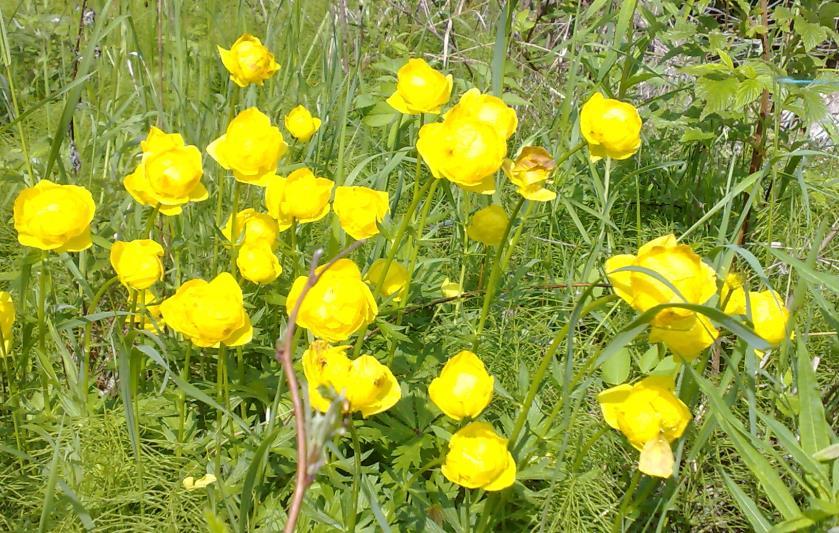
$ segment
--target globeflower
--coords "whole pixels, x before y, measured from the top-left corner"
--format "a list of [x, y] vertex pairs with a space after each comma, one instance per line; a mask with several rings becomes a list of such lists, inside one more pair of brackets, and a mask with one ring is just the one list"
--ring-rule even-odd
[[480, 488], [487, 491], [497, 491], [507, 488], [515, 482], [516, 472], [516, 463], [507, 448], [507, 440], [497, 435], [491, 425], [485, 422], [472, 422], [459, 430], [452, 436], [444, 462], [441, 469], [444, 476], [452, 482], [467, 488]]
[[594, 162], [605, 156], [620, 160], [629, 158], [637, 152], [641, 144], [640, 133], [642, 122], [637, 110], [633, 105], [613, 99], [607, 99], [597, 91], [583, 106], [580, 113], [580, 126], [582, 134], [589, 146], [590, 157]]
[[337, 394], [344, 395], [348, 412], [360, 411], [364, 418], [383, 412], [396, 404], [401, 397], [401, 390], [399, 384], [388, 367], [382, 364], [371, 355], [363, 355], [354, 360], [350, 360], [345, 353], [351, 346], [330, 346], [326, 341], [314, 341], [303, 354], [303, 367], [308, 386], [310, 402], [315, 409], [325, 413], [332, 402], [321, 394], [320, 387], [330, 388]]
[[410, 60], [397, 71], [397, 87], [395, 92], [387, 99], [387, 103], [402, 114], [440, 113], [441, 107], [449, 101], [453, 84], [453, 79], [451, 75], [444, 75], [431, 67], [423, 59], [415, 58]]
[[445, 414], [455, 420], [477, 417], [491, 401], [495, 379], [487, 372], [483, 362], [476, 354], [470, 351], [464, 350], [451, 357], [446, 363], [438, 376], [430, 384], [428, 390], [429, 396], [433, 403]]
[[312, 116], [308, 109], [301, 105], [298, 105], [289, 112], [284, 118], [284, 124], [289, 133], [299, 141], [304, 142], [308, 142], [321, 126], [321, 119]]
[[633, 446], [640, 451], [639, 470], [647, 475], [664, 478], [672, 476], [674, 460], [670, 444], [683, 434], [692, 417], [686, 405], [673, 393], [674, 385], [672, 378], [668, 377], [652, 376], [644, 379], [634, 385], [624, 384], [605, 390], [597, 396], [605, 421], [609, 426], [622, 432]]
[[749, 292], [749, 308], [756, 333], [773, 347], [778, 345], [788, 338], [787, 327], [789, 320], [789, 311], [780, 295], [771, 289], [758, 292], [753, 291]]
[[462, 95], [458, 103], [445, 114], [445, 119], [456, 120], [460, 118], [477, 120], [492, 127], [494, 131], [506, 141], [511, 137], [517, 128], [518, 122], [516, 112], [499, 98], [489, 94], [482, 94], [478, 88], [472, 88]]
[[407, 287], [409, 272], [405, 267], [394, 261], [393, 260], [385, 272], [386, 259], [380, 258], [373, 262], [366, 273], [365, 280], [369, 286], [375, 290], [377, 286], [381, 285], [381, 289], [380, 294], [387, 298], [393, 296], [393, 302], [400, 302]]
[[543, 147], [525, 146], [515, 161], [505, 158], [502, 168], [506, 176], [517, 188], [517, 192], [526, 199], [534, 201], [547, 202], [556, 198], [556, 193], [543, 187], [555, 167], [555, 162], [548, 152]]
[[507, 226], [509, 223], [509, 219], [501, 205], [493, 204], [476, 212], [471, 218], [467, 227], [467, 234], [470, 239], [480, 242], [488, 246], [496, 246], [501, 243]]
[[[321, 276], [315, 285], [308, 291], [300, 306], [296, 322], [298, 326], [308, 329], [315, 336], [333, 342], [343, 341], [373, 321], [378, 312], [376, 303], [370, 290], [363, 280], [357, 265], [351, 259], [339, 259], [327, 270], [325, 265], [318, 268], [315, 272]], [[293, 282], [286, 300], [287, 314], [291, 314], [300, 297], [308, 277], [300, 276]]]
[[[279, 228], [276, 220], [267, 214], [261, 213], [252, 208], [248, 208], [237, 213], [236, 218], [237, 241], [240, 240], [246, 245], [263, 245], [270, 248], [275, 246], [277, 237], [279, 233]], [[225, 238], [231, 241], [233, 240], [233, 218], [231, 214], [221, 232]]]
[[[641, 247], [637, 255], [626, 254], [613, 256], [606, 261], [605, 270], [616, 294], [640, 313], [659, 305], [673, 303], [704, 304], [716, 291], [716, 274], [689, 246], [677, 243], [675, 236], [671, 234], [650, 241]], [[671, 307], [661, 311], [652, 318], [651, 342], [664, 342], [675, 354], [688, 361], [692, 360], [718, 337], [718, 331], [704, 315], [699, 315], [687, 309]], [[644, 271], [617, 271], [626, 267], [642, 268], [651, 271], [666, 280], [668, 285]]]
[[236, 40], [229, 51], [219, 46], [217, 48], [223, 64], [230, 74], [230, 79], [237, 85], [243, 88], [252, 83], [263, 85], [263, 82], [275, 74], [280, 69], [280, 65], [276, 63], [273, 56], [257, 37], [245, 33]]
[[92, 244], [90, 229], [96, 207], [89, 191], [83, 187], [74, 185], [58, 185], [44, 178], [34, 186], [23, 189], [15, 199], [13, 210], [14, 225], [18, 235], [18, 240], [22, 245], [44, 250], [52, 250], [56, 252], [77, 252], [89, 248]]
[[117, 275], [119, 280], [125, 287], [135, 290], [144, 290], [163, 279], [164, 271], [162, 260], [164, 249], [159, 243], [148, 239], [140, 239], [127, 242], [123, 241], [115, 241], [110, 250], [110, 262]]
[[495, 190], [494, 175], [501, 167], [507, 152], [506, 140], [493, 125], [473, 117], [456, 114], [451, 116], [447, 115], [443, 122], [427, 124], [420, 129], [417, 144], [417, 150], [436, 179], [445, 178], [468, 191], [491, 195]]
[[379, 233], [378, 223], [382, 221], [389, 210], [389, 193], [361, 186], [340, 186], [335, 189], [335, 196], [333, 202], [333, 208], [341, 226], [348, 235], [357, 240], [369, 238]]
[[330, 209], [329, 202], [334, 182], [325, 177], [318, 177], [306, 166], [293, 171], [286, 177], [274, 175], [267, 180], [265, 191], [265, 205], [268, 212], [278, 223], [280, 230], [284, 230], [291, 226], [292, 222], [305, 223], [314, 222], [326, 216]]
[[236, 262], [239, 271], [244, 278], [252, 282], [260, 284], [267, 284], [272, 282], [277, 279], [282, 272], [282, 268], [277, 257], [270, 246], [262, 243], [250, 244], [246, 242], [238, 251]]
[[123, 185], [135, 201], [143, 205], [158, 208], [163, 215], [172, 216], [182, 213], [182, 206], [190, 202], [202, 201], [208, 198], [208, 191], [201, 182], [203, 171], [200, 151], [194, 145], [186, 145], [181, 135], [176, 133], [166, 133], [156, 127], [152, 127], [146, 139], [141, 142], [142, 158], [135, 171], [124, 178]]
[[16, 312], [14, 303], [11, 294], [5, 291], [0, 291], [0, 332], [2, 335], [2, 350], [0, 350], [0, 357], [5, 357], [10, 353], [12, 345], [12, 331], [14, 323], [16, 319]]
[[224, 272], [209, 282], [202, 279], [193, 279], [182, 284], [174, 295], [161, 302], [160, 309], [166, 324], [189, 339], [196, 347], [218, 347], [222, 344], [230, 347], [244, 345], [252, 340], [253, 331], [248, 314], [244, 308], [242, 291], [232, 274]]
[[225, 134], [213, 141], [207, 148], [208, 154], [226, 170], [231, 170], [236, 180], [240, 182], [264, 187], [275, 172], [278, 162], [289, 149], [278, 127], [271, 125], [270, 118], [255, 107], [251, 107], [240, 112], [229, 124]]

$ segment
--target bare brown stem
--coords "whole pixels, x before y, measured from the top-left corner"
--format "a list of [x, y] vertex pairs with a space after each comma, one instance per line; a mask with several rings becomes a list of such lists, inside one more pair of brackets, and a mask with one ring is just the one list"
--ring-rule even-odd
[[295, 529], [306, 491], [313, 481], [314, 473], [309, 471], [306, 431], [306, 424], [307, 415], [302, 404], [297, 377], [293, 365], [292, 347], [297, 318], [301, 305], [309, 291], [317, 283], [321, 276], [339, 260], [350, 254], [366, 241], [360, 239], [340, 252], [326, 264], [320, 272], [316, 272], [323, 250], [319, 249], [314, 252], [310, 266], [307, 281], [303, 288], [297, 301], [289, 314], [288, 326], [282, 339], [278, 339], [276, 348], [275, 357], [282, 366], [288, 384], [291, 397], [295, 421], [297, 452], [296, 482], [294, 491], [288, 512], [288, 519], [284, 529], [285, 533], [292, 533]]

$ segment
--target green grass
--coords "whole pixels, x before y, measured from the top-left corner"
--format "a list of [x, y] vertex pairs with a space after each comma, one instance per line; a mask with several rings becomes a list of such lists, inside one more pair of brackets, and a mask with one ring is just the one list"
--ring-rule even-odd
[[[324, 121], [312, 143], [293, 145], [279, 172], [305, 164], [338, 183], [366, 184], [401, 198], [385, 229], [392, 234], [410, 198], [414, 178], [417, 120], [398, 119], [382, 101], [393, 91], [395, 69], [409, 56], [424, 56], [455, 76], [454, 98], [473, 85], [485, 90], [502, 81], [506, 100], [517, 109], [520, 125], [508, 148], [540, 144], [558, 157], [579, 145], [578, 108], [594, 90], [604, 89], [639, 106], [645, 122], [643, 148], [633, 159], [612, 164], [611, 208], [603, 218], [603, 164], [590, 164], [585, 149], [573, 155], [554, 172], [555, 202], [532, 207], [490, 313], [479, 353], [500, 385], [486, 418], [509, 436], [527, 388], [554, 334], [569, 321], [586, 288], [560, 284], [602, 283], [603, 260], [668, 232], [692, 231], [685, 241], [726, 268], [732, 259], [744, 197], [755, 204], [745, 249], [757, 258], [774, 288], [788, 296], [809, 280], [797, 303], [796, 328], [811, 354], [820, 357], [817, 388], [834, 429], [839, 410], [835, 283], [839, 246], [835, 238], [837, 197], [835, 137], [817, 144], [804, 131], [810, 123], [827, 119], [811, 96], [829, 89], [783, 88], [772, 99], [808, 122], [793, 123], [774, 110], [767, 118], [769, 152], [759, 184], [739, 196], [728, 193], [748, 177], [757, 101], [702, 115], [713, 104], [695, 91], [696, 79], [677, 68], [720, 61], [712, 41], [741, 63], [759, 57], [738, 21], [758, 16], [726, 2], [716, 19], [707, 2], [650, 4], [630, 2], [532, 2], [532, 13], [512, 8], [512, 32], [498, 31], [503, 11], [496, 3], [328, 2], [162, 1], [165, 12], [158, 15], [155, 1], [88, 2], [97, 12], [95, 25], [83, 29], [79, 50], [99, 54], [78, 63], [85, 82], [72, 84], [80, 12], [74, 3], [49, 0], [0, 0], [10, 63], [0, 74], [0, 286], [16, 295], [20, 324], [15, 331], [21, 423], [26, 442], [18, 450], [6, 387], [0, 413], [0, 531], [81, 531], [93, 523], [96, 531], [197, 531], [218, 519], [232, 530], [278, 531], [294, 484], [294, 432], [282, 372], [273, 358], [275, 339], [286, 329], [285, 298], [296, 265], [284, 240], [279, 246], [284, 275], [269, 287], [244, 286], [256, 336], [239, 361], [231, 351], [231, 409], [248, 429], [247, 433], [226, 413], [218, 426], [215, 407], [216, 352], [194, 351], [186, 390], [173, 379], [185, 363], [185, 345], [172, 335], [145, 342], [172, 371], [136, 351], [132, 369], [143, 359], [137, 398], [126, 398], [113, 312], [127, 307], [125, 290], [117, 285], [107, 292], [93, 321], [94, 375], [86, 403], [66, 366], [78, 363], [84, 324], [79, 318], [92, 293], [113, 275], [105, 248], [116, 238], [136, 238], [149, 216], [126, 195], [120, 180], [136, 166], [140, 141], [153, 123], [180, 134], [202, 149], [225, 130], [235, 92], [241, 105], [258, 105], [278, 124], [290, 108], [302, 102]], [[441, 454], [453, 423], [436, 419], [424, 392], [446, 357], [471, 345], [482, 304], [480, 291], [473, 298], [407, 310], [400, 323], [392, 309], [364, 345], [364, 351], [388, 359], [410, 399], [360, 425], [364, 455], [358, 530], [380, 530], [382, 519], [394, 530], [465, 530], [466, 493], [445, 481], [436, 466], [417, 476], [407, 491], [401, 489], [412, 473]], [[606, 430], [594, 396], [606, 385], [595, 368], [565, 397], [566, 343], [561, 344], [528, 419], [518, 484], [503, 498], [494, 531], [612, 531], [638, 456], [618, 432]], [[621, 523], [627, 530], [743, 531], [751, 527], [723, 482], [723, 471], [747, 493], [772, 523], [783, 520], [726, 434], [718, 427], [700, 450], [691, 450], [697, 431], [714, 413], [705, 395], [696, 395], [679, 479], [665, 483], [644, 478]], [[20, 359], [37, 341], [33, 296], [38, 277], [37, 255], [18, 245], [10, 207], [23, 185], [45, 178], [88, 186], [97, 202], [94, 249], [50, 260], [49, 315], [55, 330], [47, 360], [55, 376], [44, 404], [38, 359]], [[466, 290], [485, 290], [493, 253], [472, 242], [462, 255], [465, 218], [490, 198], [468, 196], [443, 181], [432, 204], [419, 252], [410, 306], [435, 300], [444, 277], [458, 280], [464, 267]], [[207, 156], [204, 179], [212, 197], [155, 227], [167, 250], [166, 296], [187, 278], [212, 277], [228, 255], [213, 245], [232, 205], [232, 179]], [[796, 482], [798, 467], [784, 468], [786, 452], [761, 422], [749, 428], [750, 410], [770, 414], [798, 434], [800, 420], [778, 406], [799, 390], [783, 376], [797, 364], [795, 347], [774, 353], [753, 384], [740, 375], [731, 406], [753, 440], [776, 452], [768, 458], [803, 509], [809, 496]], [[328, 460], [308, 494], [299, 531], [329, 531], [345, 527], [353, 478], [352, 448], [348, 436], [328, 440]], [[262, 37], [284, 68], [263, 87], [240, 90], [228, 82], [215, 45], [228, 46], [244, 30]], [[573, 332], [573, 372], [581, 371], [635, 316], [626, 306], [613, 303], [581, 319]], [[836, 58], [835, 33], [808, 53], [778, 32], [774, 17], [771, 36], [788, 54], [771, 60], [785, 75], [837, 81], [836, 70], [805, 58]], [[303, 226], [298, 238], [307, 257], [321, 246], [332, 256], [348, 242], [331, 216], [318, 224]], [[801, 260], [818, 247], [814, 276], [772, 254], [773, 241], [788, 255]], [[369, 242], [353, 256], [362, 267], [384, 254], [384, 238]], [[220, 479], [207, 490], [185, 491], [181, 480], [210, 472]], [[72, 117], [81, 167], [75, 173], [62, 116]], [[188, 397], [186, 444], [177, 443], [179, 394]], [[648, 348], [644, 337], [631, 341], [632, 379], [641, 375], [637, 360]], [[263, 207], [260, 190], [245, 186], [239, 206]], [[491, 199], [511, 209], [516, 193], [507, 185]], [[724, 371], [737, 340], [730, 334], [721, 342]], [[476, 493], [470, 511], [475, 522], [489, 507]], [[276, 432], [269, 432], [265, 419], [277, 395]], [[689, 129], [713, 134], [709, 139], [681, 140]], [[693, 225], [721, 201], [721, 208], [694, 229]], [[563, 407], [551, 425], [544, 422], [560, 401]], [[250, 516], [239, 512], [253, 488]], [[751, 271], [745, 260], [735, 259], [738, 270]], [[396, 259], [408, 262], [408, 246]], [[803, 158], [790, 167], [796, 149]], [[594, 298], [610, 293], [598, 286]], [[745, 391], [756, 396], [751, 409]]]

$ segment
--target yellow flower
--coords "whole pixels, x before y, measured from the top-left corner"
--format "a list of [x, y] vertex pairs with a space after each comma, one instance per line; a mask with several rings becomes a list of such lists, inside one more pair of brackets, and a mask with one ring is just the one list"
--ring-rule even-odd
[[207, 474], [202, 477], [197, 479], [192, 476], [185, 477], [182, 483], [184, 488], [188, 491], [205, 488], [211, 484], [216, 482], [217, 478], [212, 474]]
[[551, 201], [556, 197], [556, 193], [545, 188], [544, 185], [556, 165], [548, 151], [541, 147], [527, 146], [522, 149], [515, 162], [507, 158], [502, 165], [505, 174], [512, 183], [517, 187], [517, 191], [520, 195], [529, 200], [544, 202]]
[[186, 145], [181, 135], [176, 133], [166, 133], [156, 127], [152, 127], [146, 139], [141, 142], [142, 160], [133, 173], [125, 177], [123, 181], [124, 186], [134, 200], [142, 205], [157, 207], [162, 214], [169, 216], [180, 214], [183, 206], [191, 201], [202, 201], [208, 198], [208, 192], [201, 182], [203, 171], [200, 151], [194, 145]]
[[446, 117], [445, 121], [424, 125], [420, 130], [417, 145], [417, 149], [434, 177], [447, 179], [468, 191], [491, 195], [495, 190], [494, 175], [502, 165], [507, 150], [506, 141], [494, 128], [486, 123], [472, 117]]
[[[370, 290], [363, 280], [356, 264], [348, 259], [341, 259], [325, 272], [325, 265], [317, 269], [317, 273], [323, 273], [317, 282], [306, 295], [300, 307], [296, 322], [298, 326], [308, 329], [315, 336], [333, 342], [338, 342], [346, 339], [373, 321], [378, 312], [378, 308]], [[289, 292], [286, 302], [286, 311], [290, 314], [297, 302], [306, 283], [307, 276], [300, 276], [294, 282]]]
[[229, 51], [219, 46], [217, 48], [223, 64], [230, 74], [230, 79], [239, 86], [243, 88], [252, 83], [263, 85], [263, 82], [275, 74], [280, 69], [280, 65], [276, 63], [273, 56], [257, 37], [245, 33], [236, 40]]
[[[262, 245], [272, 248], [275, 246], [279, 230], [276, 220], [269, 215], [258, 212], [250, 207], [239, 212], [236, 216], [237, 241], [241, 240], [245, 245]], [[232, 241], [232, 216], [228, 218], [222, 231], [225, 238]]]
[[208, 154], [226, 170], [231, 170], [237, 181], [264, 187], [269, 179], [274, 175], [278, 162], [288, 150], [288, 146], [278, 128], [271, 125], [270, 118], [255, 107], [251, 107], [239, 113], [229, 124], [225, 134], [213, 141], [207, 148]]
[[44, 178], [34, 186], [23, 189], [15, 199], [13, 210], [14, 226], [18, 233], [18, 240], [22, 245], [44, 250], [53, 250], [57, 252], [77, 252], [89, 248], [92, 244], [90, 229], [96, 207], [89, 191], [81, 186], [56, 184]]
[[302, 142], [308, 142], [321, 126], [321, 121], [318, 117], [313, 117], [309, 111], [302, 105], [298, 105], [289, 112], [284, 118], [285, 127], [293, 137]]
[[[606, 261], [605, 270], [616, 294], [638, 311], [643, 312], [658, 305], [670, 303], [704, 304], [716, 291], [716, 274], [688, 245], [678, 244], [674, 235], [670, 234], [651, 241], [640, 248], [637, 256], [628, 254], [613, 256]], [[697, 317], [693, 311], [679, 308], [666, 308], [653, 317], [651, 339], [659, 339], [680, 357], [690, 360], [710, 345], [718, 335], [717, 331], [705, 317]], [[646, 272], [636, 271], [614, 271], [627, 267], [643, 268], [653, 272], [668, 282], [669, 286]], [[691, 335], [690, 339], [678, 336]], [[677, 289], [678, 295], [669, 287]]]
[[302, 167], [291, 172], [287, 178], [275, 175], [271, 176], [267, 181], [265, 192], [265, 204], [269, 214], [278, 221], [280, 230], [288, 229], [294, 220], [300, 223], [314, 222], [326, 216], [330, 209], [329, 202], [334, 182], [324, 177], [316, 177], [308, 167]]
[[387, 103], [400, 112], [406, 114], [412, 114], [429, 113], [438, 114], [442, 106], [448, 102], [452, 91], [453, 80], [451, 75], [444, 75], [440, 72], [432, 68], [422, 59], [415, 58], [410, 60], [397, 71], [397, 90], [387, 99]]
[[457, 120], [459, 118], [474, 119], [489, 125], [505, 140], [512, 136], [516, 129], [518, 124], [517, 116], [515, 110], [508, 106], [498, 97], [487, 94], [482, 94], [478, 88], [472, 88], [462, 95], [458, 103], [445, 115], [445, 119]]
[[446, 363], [438, 376], [430, 384], [428, 390], [429, 396], [432, 401], [444, 414], [456, 420], [460, 420], [467, 417], [475, 418], [486, 408], [492, 397], [494, 382], [494, 377], [489, 374], [480, 358], [472, 352], [464, 350], [451, 357]]
[[597, 396], [605, 421], [610, 427], [620, 430], [634, 447], [640, 451], [639, 470], [648, 475], [666, 478], [671, 476], [674, 460], [669, 443], [681, 436], [692, 418], [687, 406], [673, 393], [674, 386], [672, 378], [656, 376], [643, 379], [634, 385], [622, 384], [604, 391]]
[[1, 344], [0, 357], [5, 357], [10, 353], [12, 345], [12, 331], [16, 316], [16, 312], [14, 303], [11, 294], [5, 291], [0, 291], [0, 332], [2, 336], [3, 343]]
[[200, 279], [194, 279], [186, 282], [179, 287], [175, 294], [162, 302], [160, 308], [166, 324], [174, 330], [191, 340], [193, 344], [200, 347], [239, 346], [249, 343], [252, 339], [253, 331], [248, 314], [244, 308], [241, 289], [232, 275], [226, 272], [219, 275], [210, 282]]
[[237, 255], [236, 262], [239, 271], [244, 278], [255, 283], [264, 284], [270, 283], [277, 279], [282, 272], [282, 268], [277, 257], [270, 246], [262, 243], [250, 244], [246, 242], [239, 250]]
[[110, 250], [110, 263], [117, 274], [120, 282], [129, 289], [140, 290], [146, 289], [158, 281], [163, 279], [164, 271], [162, 260], [164, 249], [159, 243], [148, 239], [140, 239], [127, 242], [123, 241], [115, 241]]
[[447, 276], [441, 285], [441, 291], [446, 298], [455, 298], [460, 296], [463, 294], [463, 290], [460, 284], [456, 282], [451, 281]]
[[620, 160], [629, 158], [638, 151], [641, 143], [640, 134], [642, 122], [637, 110], [634, 106], [628, 103], [606, 98], [597, 91], [583, 106], [580, 113], [580, 126], [582, 134], [588, 143], [591, 159], [595, 161], [603, 157], [609, 157]]
[[766, 290], [759, 292], [749, 292], [749, 303], [752, 319], [756, 333], [768, 343], [773, 346], [781, 344], [787, 337], [787, 327], [789, 319], [789, 312], [779, 294], [772, 290]]
[[409, 274], [406, 268], [394, 261], [390, 265], [385, 273], [385, 269], [386, 259], [377, 259], [369, 268], [364, 279], [373, 290], [381, 283], [381, 294], [385, 297], [389, 297], [393, 296], [393, 301], [397, 302], [401, 301], [407, 286]]
[[389, 196], [387, 192], [360, 186], [340, 186], [335, 189], [335, 197], [333, 203], [333, 207], [341, 226], [348, 235], [357, 240], [369, 238], [379, 233], [378, 223], [382, 221], [389, 210]]
[[515, 482], [516, 472], [516, 463], [507, 448], [507, 440], [497, 435], [490, 424], [483, 422], [472, 422], [455, 433], [450, 440], [448, 451], [441, 469], [444, 476], [452, 482], [467, 488], [479, 488], [489, 491], [497, 491], [507, 488]]
[[467, 227], [467, 234], [470, 239], [475, 240], [489, 246], [494, 246], [499, 244], [503, 238], [509, 220], [503, 208], [495, 203], [476, 212], [471, 218]]
[[320, 394], [319, 387], [332, 388], [336, 394], [342, 394], [346, 400], [349, 412], [360, 411], [364, 418], [384, 411], [396, 404], [401, 397], [401, 388], [389, 368], [370, 355], [363, 355], [354, 360], [350, 360], [345, 353], [350, 346], [331, 347], [326, 341], [314, 341], [303, 355], [304, 374], [308, 383], [310, 401], [313, 407], [322, 412], [327, 412], [331, 402]]
[[[162, 316], [157, 296], [151, 290], [143, 290], [141, 296], [145, 310], [144, 314], [139, 312], [141, 309], [138, 302], [138, 311], [133, 320], [136, 325], [142, 324], [143, 329], [153, 333], [157, 333], [161, 332], [165, 326], [165, 322]], [[132, 297], [129, 294], [129, 303]]]

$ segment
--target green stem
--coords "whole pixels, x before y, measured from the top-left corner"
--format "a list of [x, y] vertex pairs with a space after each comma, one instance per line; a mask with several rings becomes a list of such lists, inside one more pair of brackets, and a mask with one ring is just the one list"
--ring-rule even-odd
[[[380, 294], [386, 278], [386, 274], [390, 267], [401, 245], [401, 240], [407, 229], [421, 198], [426, 195], [432, 186], [437, 180], [435, 179], [427, 182], [422, 188], [419, 194], [414, 197], [406, 212], [404, 214], [394, 236], [393, 243], [388, 252], [385, 262], [382, 277], [377, 281], [373, 294]], [[360, 332], [354, 347], [354, 356], [358, 356], [360, 352], [361, 346], [368, 330], [369, 326], [365, 326]]]
[[[227, 345], [221, 344], [217, 353], [216, 398], [219, 405], [224, 405], [224, 369], [227, 349]], [[222, 428], [222, 411], [217, 409], [216, 416], [216, 453], [215, 462], [216, 472], [220, 472], [221, 460], [221, 445], [223, 429]]]
[[[527, 415], [538, 391], [544, 380], [544, 377], [556, 352], [561, 344], [565, 339], [569, 331], [569, 325], [566, 324], [558, 330], [543, 357], [538, 368], [531, 378], [528, 390], [520, 411], [515, 421], [513, 430], [509, 440], [514, 447], [527, 419]], [[609, 294], [593, 301], [583, 308], [580, 314], [580, 318], [610, 302], [617, 298], [615, 295]]]
[[498, 279], [502, 270], [501, 265], [505, 244], [507, 243], [512, 226], [518, 214], [524, 203], [525, 199], [521, 197], [515, 206], [506, 226], [501, 240], [497, 247], [486, 291], [484, 295], [483, 305], [475, 335], [472, 351], [477, 352], [479, 346], [491, 303], [495, 295], [498, 283]]
[[[178, 394], [179, 421], [178, 432], [178, 446], [176, 452], [177, 457], [181, 456], [185, 436], [184, 434], [184, 430], [186, 414], [186, 397], [185, 393], [182, 389]], [[186, 349], [185, 360], [183, 367], [181, 369], [181, 378], [184, 382], [188, 382], [189, 378], [190, 363], [191, 355], [193, 347], [192, 342], [188, 342]]]
[[613, 248], [612, 237], [611, 233], [608, 228], [608, 222], [610, 206], [609, 198], [611, 175], [611, 165], [612, 161], [611, 157], [606, 157], [604, 176], [604, 186], [603, 211], [601, 225], [601, 237], [606, 236], [607, 254], [609, 254]]
[[637, 239], [637, 247], [640, 248], [643, 244], [642, 240], [641, 217], [640, 190], [639, 178], [638, 174], [635, 175], [636, 197], [636, 217]]
[[352, 440], [354, 455], [354, 466], [350, 513], [349, 518], [348, 531], [351, 533], [355, 532], [357, 517], [357, 508], [360, 485], [361, 469], [361, 450], [356, 427], [354, 422], [351, 418], [350, 423], [350, 429]]
[[526, 222], [532, 212], [534, 204], [529, 202], [522, 216], [519, 225], [516, 230], [510, 243], [505, 252], [501, 266], [501, 271], [506, 271], [509, 262], [525, 227]]
[[[416, 266], [420, 244], [430, 209], [439, 181], [435, 179], [432, 184], [426, 195], [426, 199], [421, 212], [419, 221], [416, 230], [416, 237], [414, 240], [414, 245], [411, 250], [411, 254], [407, 270], [408, 274], [403, 295], [399, 304], [399, 309], [397, 319], [397, 326], [401, 325], [404, 310], [410, 298], [410, 290]], [[390, 364], [395, 353], [396, 346], [396, 342], [392, 342], [389, 351], [388, 360], [388, 364]], [[388, 264], [388, 270], [390, 265]]]
[[[45, 357], [46, 351], [46, 318], [45, 313], [46, 301], [48, 252], [44, 251], [42, 255], [39, 276], [39, 287], [37, 303], [38, 335], [38, 346], [42, 356]], [[48, 390], [48, 378], [44, 370], [40, 375], [44, 406], [48, 413], [51, 413]]]
[[630, 484], [623, 497], [612, 528], [612, 533], [619, 533], [623, 528], [623, 519], [627, 509], [632, 499], [632, 495], [637, 487], [640, 480], [641, 471], [636, 469], [631, 479]]
[[145, 238], [151, 238], [152, 231], [154, 227], [155, 222], [160, 211], [160, 206], [159, 204], [154, 207], [152, 212], [147, 219], [146, 224], [143, 231], [143, 235], [145, 235]]
[[[84, 358], [80, 383], [82, 387], [81, 392], [82, 401], [86, 403], [87, 396], [89, 389], [90, 358], [92, 321], [87, 320], [85, 326], [83, 341], [83, 352]], [[93, 297], [87, 311], [88, 315], [94, 313], [98, 307], [99, 303], [108, 289], [118, 281], [118, 276], [114, 276], [101, 285]]]
[[292, 279], [296, 279], [299, 270], [300, 254], [297, 248], [298, 244], [297, 234], [298, 224], [297, 220], [293, 218], [289, 231], [290, 242], [289, 244], [293, 258]]
[[[19, 399], [16, 389], [16, 372], [13, 364], [11, 369], [8, 362], [5, 340], [0, 330], [0, 357], [3, 361], [4, 372], [7, 378], [9, 398], [9, 404], [12, 411], [12, 417], [13, 427], [17, 449], [25, 452], [20, 434], [19, 423]], [[19, 465], [22, 470], [24, 467], [23, 458], [19, 458]]]
[[240, 195], [240, 182], [235, 179], [233, 187], [233, 196], [231, 218], [231, 259], [230, 272], [236, 277], [238, 277], [237, 260], [239, 246], [238, 245], [239, 232], [238, 223], [238, 210]]

